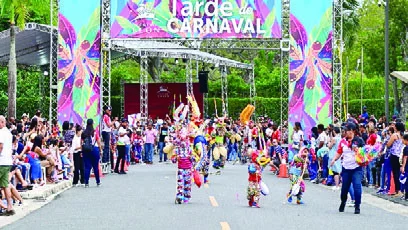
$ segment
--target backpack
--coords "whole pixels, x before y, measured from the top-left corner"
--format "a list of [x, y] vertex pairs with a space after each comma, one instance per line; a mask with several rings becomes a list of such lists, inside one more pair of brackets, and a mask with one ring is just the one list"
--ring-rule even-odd
[[94, 144], [92, 142], [92, 138], [91, 136], [87, 136], [84, 140], [82, 146], [82, 151], [87, 152], [91, 152], [93, 148]]

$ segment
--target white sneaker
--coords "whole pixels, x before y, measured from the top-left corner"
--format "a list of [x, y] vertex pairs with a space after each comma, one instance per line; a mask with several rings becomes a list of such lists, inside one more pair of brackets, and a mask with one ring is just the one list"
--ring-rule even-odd
[[355, 201], [349, 201], [351, 202], [347, 202], [346, 206], [347, 204], [347, 207], [354, 207], [355, 203]]
[[337, 191], [341, 189], [339, 188], [341, 187], [336, 186], [332, 187], [333, 192], [334, 191]]
[[316, 179], [314, 179], [310, 181], [312, 183], [316, 183]]

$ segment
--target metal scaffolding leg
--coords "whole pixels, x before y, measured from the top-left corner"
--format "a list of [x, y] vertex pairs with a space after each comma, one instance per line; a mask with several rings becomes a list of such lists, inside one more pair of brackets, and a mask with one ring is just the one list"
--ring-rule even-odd
[[228, 85], [227, 72], [227, 68], [226, 66], [222, 66], [220, 67], [221, 75], [221, 85], [222, 103], [222, 110], [223, 116], [228, 116]]
[[[251, 69], [249, 73], [250, 89], [250, 104], [254, 106], [256, 108], [256, 91], [255, 84], [254, 69]], [[256, 117], [256, 110], [255, 108], [255, 112], [253, 114], [254, 117]]]
[[[280, 111], [281, 109], [280, 124], [280, 130], [282, 134], [284, 132], [283, 127], [288, 120], [289, 112], [288, 104], [289, 106], [289, 61], [290, 41], [289, 43], [290, 35], [290, 0], [282, 0], [282, 38], [280, 47], [281, 49], [280, 55], [281, 63], [281, 101]], [[283, 143], [288, 143], [289, 140], [285, 139], [287, 140], [282, 140]]]
[[[50, 84], [49, 93], [50, 93], [49, 100], [49, 121], [56, 120], [58, 115], [58, 80], [57, 58], [58, 36], [58, 29], [54, 27], [51, 27], [50, 40], [50, 60], [49, 73], [50, 79], [49, 86]], [[51, 10], [50, 15], [50, 24], [54, 26], [58, 26], [58, 17], [55, 17], [55, 10], [58, 12], [58, 1], [50, 1], [50, 6]]]
[[101, 53], [101, 94], [101, 100], [100, 105], [102, 109], [105, 106], [111, 106], [111, 58], [110, 27], [110, 0], [102, 0], [102, 4], [101, 15], [102, 19], [101, 23], [102, 27]]
[[332, 42], [333, 46], [333, 79], [332, 88], [333, 110], [332, 112], [334, 117], [341, 121], [344, 116], [342, 116], [342, 57], [343, 45], [344, 47], [343, 40], [343, 0], [335, 0], [333, 3], [333, 38]]
[[148, 57], [143, 55], [140, 59], [140, 108], [141, 118], [144, 124], [146, 124], [148, 120]]
[[125, 98], [124, 89], [124, 85], [125, 83], [123, 79], [121, 79], [120, 82], [120, 104], [121, 108], [120, 109], [120, 116], [123, 117], [124, 115], [125, 108], [124, 107], [124, 96]]
[[[188, 59], [186, 65], [186, 83], [187, 95], [193, 95], [193, 87], [192, 64], [192, 60], [190, 59]], [[188, 104], [189, 106], [189, 101]]]
[[208, 115], [209, 117], [208, 112], [208, 93], [204, 93], [203, 96], [204, 110], [204, 114], [203, 118], [205, 119]]

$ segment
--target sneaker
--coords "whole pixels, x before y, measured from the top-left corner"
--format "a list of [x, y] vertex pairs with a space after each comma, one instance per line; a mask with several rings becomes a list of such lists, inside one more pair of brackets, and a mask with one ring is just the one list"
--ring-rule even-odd
[[292, 202], [292, 198], [291, 194], [288, 193], [287, 195], [287, 199], [288, 203], [291, 203]]
[[312, 183], [316, 183], [316, 179], [314, 179], [310, 181]]
[[304, 204], [304, 203], [301, 199], [297, 199], [297, 204], [300, 205]]
[[97, 183], [97, 187], [100, 187], [101, 185], [101, 183]]
[[349, 202], [347, 202], [347, 206], [350, 207], [354, 207], [355, 205], [355, 201], [353, 200]]
[[333, 191], [337, 191], [340, 190], [340, 187], [336, 186], [333, 186], [332, 189]]
[[85, 184], [85, 188], [89, 188], [89, 184]]
[[12, 216], [16, 214], [15, 211], [16, 210], [9, 210], [11, 211], [6, 211], [4, 215], [7, 216]]
[[253, 202], [252, 205], [252, 207], [259, 208], [261, 207], [255, 202]]
[[162, 163], [162, 160], [159, 160], [159, 163]]
[[357, 206], [355, 208], [354, 214], [360, 214], [360, 208], [361, 207]]
[[339, 212], [344, 212], [346, 204], [347, 203], [341, 203], [340, 207], [339, 208]]
[[381, 188], [375, 193], [379, 194], [383, 194], [384, 190], [384, 189]]
[[128, 174], [124, 171], [122, 171], [117, 174]]

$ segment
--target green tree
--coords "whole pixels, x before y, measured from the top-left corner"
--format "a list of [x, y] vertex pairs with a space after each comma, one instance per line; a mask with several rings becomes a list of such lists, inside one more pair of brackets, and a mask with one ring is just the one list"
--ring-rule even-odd
[[10, 30], [10, 53], [8, 65], [8, 116], [16, 116], [16, 103], [17, 81], [17, 71], [16, 48], [16, 37], [17, 27], [23, 29], [25, 25], [27, 19], [29, 19], [30, 7], [32, 8], [36, 7], [39, 11], [50, 2], [49, 1], [43, 0], [0, 0], [1, 9], [0, 13], [3, 18], [7, 18], [9, 20]]

